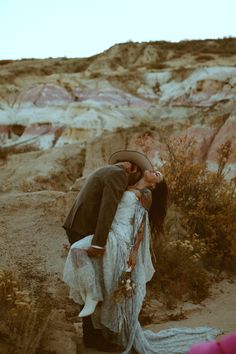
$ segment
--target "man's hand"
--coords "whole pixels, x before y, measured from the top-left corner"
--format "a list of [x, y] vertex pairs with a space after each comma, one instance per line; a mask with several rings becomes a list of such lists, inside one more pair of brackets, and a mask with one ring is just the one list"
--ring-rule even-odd
[[97, 248], [90, 246], [92, 247], [89, 247], [86, 251], [88, 256], [91, 257], [103, 257], [103, 256], [105, 252], [105, 248]]

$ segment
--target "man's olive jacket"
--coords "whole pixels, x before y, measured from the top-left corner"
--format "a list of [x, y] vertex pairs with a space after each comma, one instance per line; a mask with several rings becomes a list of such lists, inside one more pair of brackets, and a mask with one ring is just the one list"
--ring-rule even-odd
[[127, 175], [123, 169], [116, 165], [109, 165], [98, 169], [89, 175], [86, 181], [78, 195], [63, 225], [66, 230], [70, 230], [78, 234], [78, 240], [88, 235], [94, 235], [92, 242], [93, 245], [101, 246], [101, 247], [105, 246], [110, 228], [116, 212], [119, 202], [128, 184], [128, 179]]

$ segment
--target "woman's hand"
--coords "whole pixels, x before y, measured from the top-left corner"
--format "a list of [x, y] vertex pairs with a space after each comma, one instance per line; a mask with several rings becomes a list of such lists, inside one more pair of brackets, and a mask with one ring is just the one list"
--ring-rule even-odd
[[138, 254], [134, 251], [132, 252], [131, 252], [128, 262], [127, 261], [129, 268], [130, 266], [133, 270], [136, 265], [137, 255]]

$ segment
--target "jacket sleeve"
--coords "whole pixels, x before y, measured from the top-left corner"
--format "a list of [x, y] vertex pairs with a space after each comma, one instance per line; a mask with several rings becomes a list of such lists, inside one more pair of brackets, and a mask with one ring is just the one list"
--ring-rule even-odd
[[105, 246], [110, 228], [114, 218], [118, 205], [123, 194], [126, 189], [127, 185], [127, 177], [125, 173], [121, 170], [122, 171], [116, 171], [108, 177], [105, 182], [101, 201], [99, 214], [98, 217], [97, 224], [94, 236], [92, 241], [92, 245], [96, 245], [101, 247]]

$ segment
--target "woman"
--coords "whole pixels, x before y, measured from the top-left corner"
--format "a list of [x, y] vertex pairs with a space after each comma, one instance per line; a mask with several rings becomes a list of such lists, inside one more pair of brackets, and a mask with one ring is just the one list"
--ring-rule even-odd
[[151, 280], [154, 270], [151, 259], [150, 248], [150, 229], [156, 234], [162, 232], [166, 213], [168, 192], [166, 183], [161, 173], [154, 170], [146, 170], [142, 178], [125, 192], [120, 202], [108, 236], [105, 253], [102, 259], [88, 258], [86, 250], [91, 245], [92, 235], [88, 236], [72, 245], [65, 265], [64, 280], [70, 287], [70, 296], [75, 302], [86, 305], [80, 313], [80, 317], [87, 316], [92, 313], [93, 324], [97, 328], [102, 329], [104, 333], [112, 337], [114, 342], [123, 348], [123, 354], [129, 353], [133, 347], [137, 352], [143, 354], [150, 353], [172, 353], [178, 346], [178, 338], [181, 334], [180, 342], [185, 338], [189, 346], [195, 341], [188, 343], [188, 336], [197, 333], [188, 329], [164, 331], [157, 333], [149, 331], [143, 331], [139, 323], [138, 318], [146, 292], [146, 283]]

